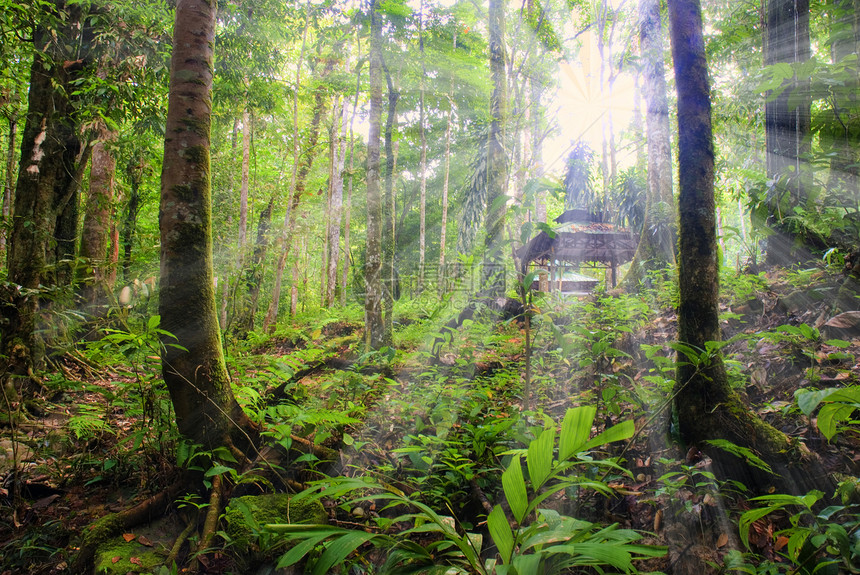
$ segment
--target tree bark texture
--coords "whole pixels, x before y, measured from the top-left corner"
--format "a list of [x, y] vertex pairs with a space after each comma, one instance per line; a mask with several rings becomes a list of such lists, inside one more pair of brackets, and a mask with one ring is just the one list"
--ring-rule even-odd
[[161, 279], [159, 311], [162, 319], [161, 327], [173, 336], [163, 336], [163, 374], [174, 406], [179, 432], [208, 449], [231, 443], [242, 449], [255, 440], [255, 428], [234, 399], [221, 348], [214, 293], [211, 224], [210, 137], [214, 34], [216, 8], [213, 0], [177, 0], [162, 176], [159, 219], [161, 239]]
[[[714, 190], [714, 152], [712, 136], [710, 96], [699, 0], [669, 0], [669, 12], [676, 83], [678, 94], [680, 212], [679, 225], [680, 246], [679, 267], [679, 342], [699, 351], [720, 340], [718, 297], [719, 290]], [[781, 490], [805, 492], [812, 488], [827, 489], [832, 485], [816, 461], [803, 446], [790, 443], [785, 435], [764, 422], [747, 409], [729, 385], [722, 358], [718, 351], [713, 351], [704, 358], [690, 358], [679, 352], [676, 377], [675, 400], [681, 437], [688, 444], [696, 445], [711, 456], [720, 475], [737, 479], [755, 490], [774, 485]], [[752, 449], [774, 469], [775, 475], [765, 475], [738, 458], [704, 443], [714, 439], [726, 439], [740, 446]]]
[[72, 89], [69, 83], [83, 68], [84, 60], [73, 60], [66, 52], [66, 44], [74, 42], [81, 16], [79, 6], [67, 7], [63, 0], [57, 0], [53, 6], [56, 14], [66, 13], [62, 28], [55, 30], [36, 28], [33, 38], [36, 48], [30, 74], [27, 115], [22, 136], [21, 154], [12, 210], [13, 219], [7, 255], [7, 277], [11, 285], [2, 298], [2, 319], [6, 322], [2, 334], [2, 349], [9, 375], [24, 375], [42, 364], [44, 357], [44, 343], [37, 331], [40, 313], [39, 288], [57, 281], [48, 274], [48, 264], [56, 264], [57, 249], [50, 247], [55, 239], [58, 216], [68, 204], [67, 194], [74, 191], [74, 179], [79, 173], [74, 163], [80, 147], [73, 106], [69, 98]]
[[394, 141], [394, 133], [397, 123], [397, 109], [400, 93], [395, 87], [391, 76], [383, 60], [383, 65], [388, 89], [387, 96], [387, 110], [384, 140], [386, 159], [385, 168], [384, 192], [382, 246], [382, 285], [383, 289], [382, 310], [385, 327], [384, 333], [386, 337], [384, 345], [390, 344], [390, 338], [393, 328], [393, 311], [396, 287], [395, 267], [396, 237], [396, 220], [395, 189], [397, 154], [397, 145]]
[[79, 253], [85, 265], [78, 271], [83, 275], [80, 290], [82, 298], [93, 312], [107, 301], [106, 295], [111, 292], [113, 287], [110, 283], [111, 267], [108, 251], [109, 236], [111, 229], [115, 184], [116, 161], [108, 147], [116, 135], [104, 125], [100, 129], [99, 140], [93, 145], [89, 187], [82, 229]]
[[369, 135], [367, 149], [366, 184], [367, 222], [364, 274], [365, 286], [365, 340], [367, 349], [380, 349], [388, 339], [382, 314], [382, 228], [383, 223], [382, 196], [380, 186], [380, 142], [382, 119], [382, 54], [381, 17], [379, 13], [377, 0], [370, 0], [371, 33], [369, 57], [370, 92]]
[[[328, 242], [329, 251], [327, 275], [328, 274], [326, 302], [329, 307], [335, 304], [337, 281], [337, 271], [341, 256], [340, 247], [340, 241], [342, 221], [343, 201], [343, 186], [346, 146], [348, 101], [345, 97], [339, 114], [340, 123], [340, 135], [337, 139], [337, 148], [331, 197], [329, 235]], [[337, 134], [335, 129], [332, 134]]]
[[5, 260], [7, 240], [7, 226], [12, 216], [13, 193], [15, 182], [15, 160], [16, 140], [18, 128], [18, 118], [10, 117], [8, 121], [9, 128], [6, 158], [2, 210], [2, 219], [3, 225], [0, 231], [0, 256]]

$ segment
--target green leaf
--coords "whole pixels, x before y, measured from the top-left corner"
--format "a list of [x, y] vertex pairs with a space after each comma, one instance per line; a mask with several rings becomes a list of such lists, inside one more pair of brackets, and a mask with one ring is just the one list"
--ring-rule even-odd
[[598, 446], [617, 441], [628, 439], [635, 433], [635, 423], [631, 420], [627, 420], [616, 425], [604, 431], [582, 446], [581, 450], [586, 451]]
[[591, 428], [596, 414], [596, 407], [592, 406], [583, 406], [575, 408], [568, 409], [563, 420], [559, 442], [559, 461], [563, 461], [567, 459], [577, 452], [582, 450], [579, 448], [586, 442], [591, 432]]
[[510, 466], [502, 473], [502, 483], [504, 492], [514, 518], [518, 524], [521, 524], [526, 512], [528, 501], [525, 483], [522, 472], [519, 454], [512, 459]]
[[308, 537], [293, 547], [287, 552], [281, 556], [277, 564], [277, 568], [281, 569], [294, 564], [301, 560], [317, 546], [321, 542], [333, 534], [332, 532], [321, 532], [321, 533]]
[[856, 405], [841, 403], [828, 403], [821, 408], [818, 415], [817, 424], [819, 429], [824, 436], [829, 440], [837, 433], [840, 423], [851, 419], [851, 415], [856, 409]]
[[747, 463], [768, 473], [774, 474], [771, 467], [751, 450], [747, 448], [737, 445], [730, 441], [721, 439], [706, 440], [705, 442], [744, 460]]
[[230, 467], [222, 465], [216, 465], [211, 468], [205, 473], [204, 477], [210, 477], [222, 474], [228, 472], [232, 471], [234, 470]]
[[538, 438], [529, 444], [527, 455], [527, 465], [532, 486], [532, 490], [536, 493], [550, 475], [551, 471], [555, 438], [555, 428], [546, 428]]
[[355, 549], [374, 538], [376, 534], [359, 531], [350, 531], [329, 544], [323, 554], [314, 566], [312, 575], [325, 575], [333, 565], [342, 563]]
[[213, 455], [221, 460], [234, 463], [238, 463], [235, 457], [228, 448], [223, 446], [219, 446], [212, 451]]
[[795, 392], [795, 398], [798, 402], [798, 406], [804, 414], [808, 416], [818, 407], [819, 403], [831, 395], [838, 392], [839, 388], [826, 388], [828, 389], [814, 390], [800, 389]]
[[541, 573], [540, 567], [540, 563], [543, 556], [540, 554], [529, 554], [525, 555], [521, 554], [517, 554], [514, 558], [512, 564], [517, 573], [522, 575], [531, 574], [536, 574]]
[[498, 549], [503, 562], [509, 564], [514, 545], [514, 538], [508, 521], [500, 505], [496, 505], [488, 516], [487, 521], [488, 529], [491, 536]]
[[[579, 556], [595, 560], [600, 563], [607, 563], [617, 568], [628, 572], [631, 566], [632, 558], [630, 554], [621, 545], [617, 544], [614, 545], [603, 542], [601, 543], [577, 543], [566, 545], [556, 545], [546, 548], [545, 552], [554, 554], [561, 553], [567, 554], [574, 557]], [[588, 564], [583, 559], [573, 564]]]

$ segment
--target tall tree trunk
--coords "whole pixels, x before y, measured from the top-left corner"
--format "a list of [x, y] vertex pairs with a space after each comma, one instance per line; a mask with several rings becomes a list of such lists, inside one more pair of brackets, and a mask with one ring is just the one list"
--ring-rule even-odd
[[[350, 160], [348, 174], [349, 172], [349, 179], [347, 185], [347, 196], [344, 220], [344, 263], [342, 275], [341, 298], [341, 305], [345, 307], [348, 288], [348, 273], [351, 266], [351, 240], [350, 242], [352, 197], [354, 178], [354, 133], [353, 128], [360, 91], [361, 77], [361, 68], [359, 63], [356, 74], [357, 78], [356, 92], [350, 119], [349, 136], [349, 154]], [[361, 61], [359, 49], [359, 53], [359, 62]]]
[[[765, 123], [768, 179], [775, 182], [768, 193], [768, 224], [775, 233], [768, 237], [766, 260], [768, 264], [786, 265], [802, 256], [793, 247], [795, 239], [805, 241], [803, 230], [791, 229], [786, 220], [805, 199], [810, 171], [807, 166], [809, 149], [808, 138], [811, 120], [811, 105], [808, 81], [800, 80], [796, 77], [788, 79], [781, 94], [765, 103]], [[809, 0], [768, 0], [765, 54], [765, 65], [806, 62], [810, 57], [809, 16]]]
[[831, 86], [831, 107], [829, 120], [821, 131], [822, 147], [831, 154], [830, 171], [826, 187], [830, 193], [841, 196], [843, 205], [857, 208], [860, 204], [856, 196], [860, 182], [860, 148], [857, 143], [860, 132], [860, 72], [855, 54], [860, 53], [860, 2], [856, 0], [836, 0], [832, 13], [833, 17], [831, 33], [831, 57], [833, 63], [846, 66], [846, 81], [840, 86]]
[[257, 429], [234, 399], [221, 347], [213, 284], [210, 159], [211, 94], [213, 75], [213, 55], [216, 3], [201, 0], [177, 0], [161, 187], [161, 198], [159, 219], [161, 240], [161, 282], [159, 310], [162, 320], [161, 327], [172, 335], [163, 337], [163, 376], [171, 397], [179, 430], [185, 436], [209, 450], [226, 444], [244, 449], [257, 440]]
[[[446, 267], [446, 252], [448, 217], [450, 165], [451, 161], [451, 136], [453, 123], [454, 95], [454, 78], [452, 74], [448, 96], [449, 109], [447, 115], [445, 140], [444, 171], [441, 205], [441, 212], [440, 249], [438, 277], [438, 291], [443, 294], [446, 290], [447, 278]], [[452, 51], [456, 51], [457, 39], [455, 32]]]
[[421, 0], [419, 11], [419, 44], [422, 72], [419, 82], [419, 123], [420, 157], [419, 173], [420, 183], [419, 231], [419, 265], [418, 288], [419, 293], [423, 290], [425, 278], [426, 238], [426, 193], [427, 143], [425, 129], [425, 89], [424, 80], [426, 73], [423, 30], [424, 26], [424, 0]]
[[7, 226], [10, 222], [12, 215], [13, 192], [15, 183], [15, 143], [17, 135], [18, 125], [17, 118], [9, 117], [8, 121], [9, 127], [9, 137], [5, 165], [5, 172], [2, 209], [2, 227], [0, 227], [0, 257], [5, 261], [7, 238]]
[[[543, 167], [542, 150], [543, 136], [542, 129], [543, 117], [542, 96], [543, 88], [540, 77], [533, 75], [530, 80], [530, 99], [532, 111], [531, 115], [532, 125], [531, 139], [532, 167], [532, 178], [539, 179], [543, 177]], [[535, 196], [535, 220], [545, 224], [547, 220], [546, 205], [546, 191], [540, 189]]]
[[505, 3], [501, 0], [490, 0], [489, 9], [489, 36], [490, 70], [493, 87], [490, 106], [491, 119], [488, 143], [487, 188], [486, 201], [487, 205], [484, 268], [482, 278], [483, 288], [487, 295], [497, 298], [505, 297], [505, 272], [503, 248], [503, 236], [505, 216], [507, 211], [507, 161], [505, 147], [505, 124], [507, 117], [506, 63], [506, 51], [504, 42], [505, 20]]
[[116, 138], [116, 133], [103, 124], [100, 128], [99, 139], [93, 147], [89, 189], [82, 229], [79, 254], [85, 265], [78, 272], [81, 280], [80, 295], [92, 312], [98, 313], [98, 308], [106, 303], [108, 294], [112, 291], [113, 287], [109, 280], [111, 275], [110, 259], [107, 252], [111, 232], [115, 183], [116, 161], [108, 147]]
[[343, 184], [346, 149], [348, 99], [344, 98], [343, 104], [340, 113], [340, 135], [338, 139], [338, 148], [332, 186], [332, 191], [330, 217], [331, 219], [329, 236], [328, 281], [327, 279], [328, 288], [326, 300], [328, 307], [334, 306], [336, 296], [337, 272], [341, 254], [340, 249], [340, 243], [343, 201]]
[[396, 269], [395, 265], [396, 221], [395, 191], [397, 146], [394, 141], [394, 132], [397, 122], [397, 105], [400, 93], [394, 86], [391, 75], [383, 62], [388, 89], [388, 105], [384, 138], [386, 155], [385, 192], [383, 212], [382, 255], [383, 285], [383, 293], [382, 310], [386, 336], [385, 345], [390, 345], [390, 338], [393, 328], [393, 304], [397, 287]]
[[270, 240], [271, 217], [274, 206], [275, 198], [273, 194], [265, 208], [260, 213], [258, 221], [257, 235], [251, 260], [248, 266], [243, 270], [244, 282], [248, 290], [247, 305], [242, 306], [239, 318], [236, 322], [236, 330], [239, 337], [243, 337], [255, 327], [255, 317], [258, 306], [260, 292], [263, 276], [263, 265]]
[[[294, 131], [293, 136], [293, 167], [288, 204], [280, 239], [281, 245], [271, 301], [264, 320], [263, 329], [269, 331], [276, 325], [281, 293], [283, 276], [290, 250], [295, 228], [298, 208], [304, 191], [305, 181], [314, 161], [319, 133], [319, 127], [325, 107], [326, 88], [322, 85], [318, 86], [315, 93], [313, 114], [303, 155], [299, 156], [298, 108], [299, 90], [301, 83], [301, 75], [310, 17], [308, 5], [303, 33], [302, 46], [296, 72], [295, 91], [293, 106]], [[326, 63], [323, 77], [327, 76], [333, 68], [335, 62], [330, 58]]]
[[78, 34], [81, 15], [79, 6], [66, 7], [64, 0], [56, 0], [53, 6], [56, 14], [65, 14], [59, 30], [34, 29], [34, 45], [44, 48], [34, 53], [29, 85], [28, 108], [22, 140], [19, 170], [15, 190], [12, 227], [7, 258], [9, 284], [21, 287], [6, 290], [0, 299], [0, 318], [5, 322], [1, 336], [6, 375], [17, 376], [31, 374], [33, 369], [41, 366], [44, 358], [44, 342], [37, 329], [40, 304], [38, 291], [42, 285], [50, 285], [52, 281], [48, 274], [49, 255], [55, 258], [57, 252], [49, 247], [55, 239], [57, 217], [70, 202], [68, 197], [76, 191], [74, 179], [79, 175], [74, 162], [80, 148], [73, 108], [68, 96], [73, 90], [70, 82], [83, 68], [85, 62], [65, 53], [67, 43], [77, 44], [73, 38]]
[[126, 282], [131, 281], [131, 260], [137, 221], [141, 199], [140, 190], [145, 172], [143, 156], [141, 153], [139, 159], [129, 161], [126, 170], [130, 191], [122, 228], [122, 236], [121, 243], [123, 247], [123, 277]]
[[[680, 238], [678, 335], [679, 343], [692, 348], [685, 359], [680, 351], [676, 375], [675, 398], [680, 433], [685, 443], [697, 446], [711, 456], [721, 476], [736, 479], [755, 489], [763, 489], [773, 484], [783, 491], [804, 493], [813, 488], [833, 493], [832, 484], [811, 454], [802, 446], [791, 444], [785, 436], [749, 411], [729, 385], [723, 361], [718, 349], [709, 352], [706, 359], [698, 354], [720, 339], [718, 297], [719, 293], [714, 190], [714, 154], [712, 134], [710, 96], [699, 0], [669, 0], [670, 29], [678, 97], [680, 212], [679, 225]], [[754, 450], [774, 469], [775, 475], [765, 475], [742, 460], [704, 442], [721, 438]]]
[[389, 340], [382, 314], [382, 196], [380, 188], [380, 142], [382, 118], [382, 54], [381, 17], [378, 11], [378, 0], [370, 0], [369, 10], [371, 21], [371, 31], [369, 57], [370, 90], [369, 133], [367, 148], [366, 189], [367, 218], [366, 235], [366, 250], [364, 271], [365, 289], [365, 340], [367, 349], [379, 349]]
[[638, 283], [645, 279], [648, 271], [664, 269], [675, 260], [674, 255], [675, 236], [674, 227], [675, 214], [672, 187], [672, 170], [669, 111], [664, 65], [660, 9], [658, 0], [639, 0], [640, 45], [646, 109], [647, 158], [647, 188], [645, 216], [636, 253], [624, 282], [628, 289], [635, 289]]
[[238, 250], [237, 259], [240, 269], [244, 258], [245, 248], [247, 241], [248, 203], [249, 191], [250, 169], [251, 117], [247, 105], [243, 111], [242, 122], [242, 158], [241, 173], [240, 196], [240, 209], [238, 239]]

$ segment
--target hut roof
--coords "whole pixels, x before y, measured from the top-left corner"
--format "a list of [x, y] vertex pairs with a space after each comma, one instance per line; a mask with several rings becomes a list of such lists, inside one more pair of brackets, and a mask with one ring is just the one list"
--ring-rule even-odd
[[520, 250], [518, 254], [524, 268], [532, 261], [545, 260], [553, 260], [571, 263], [598, 262], [610, 265], [619, 265], [632, 260], [637, 247], [637, 239], [630, 231], [579, 230], [571, 232], [556, 232], [554, 238], [542, 231]]

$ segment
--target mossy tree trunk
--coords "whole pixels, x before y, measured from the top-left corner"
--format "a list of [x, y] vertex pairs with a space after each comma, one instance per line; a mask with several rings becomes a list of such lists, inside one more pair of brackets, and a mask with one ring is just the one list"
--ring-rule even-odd
[[369, 136], [367, 147], [366, 186], [367, 221], [366, 236], [366, 253], [364, 270], [365, 292], [365, 340], [367, 349], [379, 349], [389, 339], [382, 314], [382, 229], [383, 220], [382, 197], [380, 186], [380, 143], [382, 119], [382, 55], [381, 16], [378, 12], [378, 0], [370, 0], [369, 10], [371, 21], [371, 30], [369, 59], [370, 91]]
[[68, 47], [80, 33], [81, 10], [79, 6], [67, 7], [63, 0], [51, 4], [52, 18], [63, 13], [62, 26], [56, 29], [38, 26], [33, 30], [33, 43], [40, 48], [34, 53], [30, 76], [27, 113], [22, 137], [21, 154], [13, 202], [13, 218], [7, 253], [7, 278], [12, 286], [3, 294], [0, 314], [5, 323], [2, 332], [2, 352], [6, 374], [14, 376], [26, 375], [42, 365], [44, 358], [44, 342], [37, 329], [40, 315], [39, 286], [54, 284], [57, 278], [49, 273], [49, 264], [56, 264], [57, 247], [52, 247], [57, 231], [58, 216], [69, 203], [69, 194], [75, 191], [76, 177], [83, 171], [74, 165], [81, 147], [73, 115], [74, 109], [69, 94], [73, 91], [70, 83], [84, 68], [84, 60], [67, 53]]
[[[678, 96], [680, 211], [679, 228], [680, 243], [679, 262], [679, 342], [695, 348], [706, 349], [710, 342], [719, 342], [718, 273], [714, 188], [714, 152], [712, 136], [710, 96], [699, 0], [669, 0], [669, 8], [672, 44]], [[761, 420], [745, 406], [729, 385], [722, 359], [718, 352], [711, 354], [707, 362], [698, 364], [680, 354], [676, 376], [675, 403], [681, 435], [685, 443], [698, 446], [712, 457], [721, 475], [741, 480], [749, 487], [760, 489], [772, 484], [782, 491], [827, 489], [829, 481], [817, 461], [802, 445], [790, 442], [786, 436]], [[776, 475], [764, 475], [741, 460], [704, 442], [714, 439], [724, 439], [757, 452], [775, 471]]]
[[162, 176], [159, 219], [161, 240], [161, 282], [159, 310], [163, 328], [176, 337], [164, 336], [163, 373], [175, 410], [178, 428], [183, 435], [209, 449], [229, 443], [243, 449], [256, 439], [256, 430], [233, 396], [220, 342], [214, 290], [211, 222], [210, 136], [213, 53], [216, 8], [214, 0], [177, 0]]
[[490, 0], [489, 9], [489, 36], [490, 70], [493, 87], [490, 106], [491, 119], [488, 144], [487, 181], [486, 204], [487, 202], [484, 266], [482, 278], [482, 285], [486, 295], [496, 298], [505, 297], [505, 273], [503, 245], [503, 234], [507, 205], [507, 160], [505, 146], [505, 125], [507, 114], [506, 50], [504, 42], [505, 20], [505, 3], [501, 0]]

